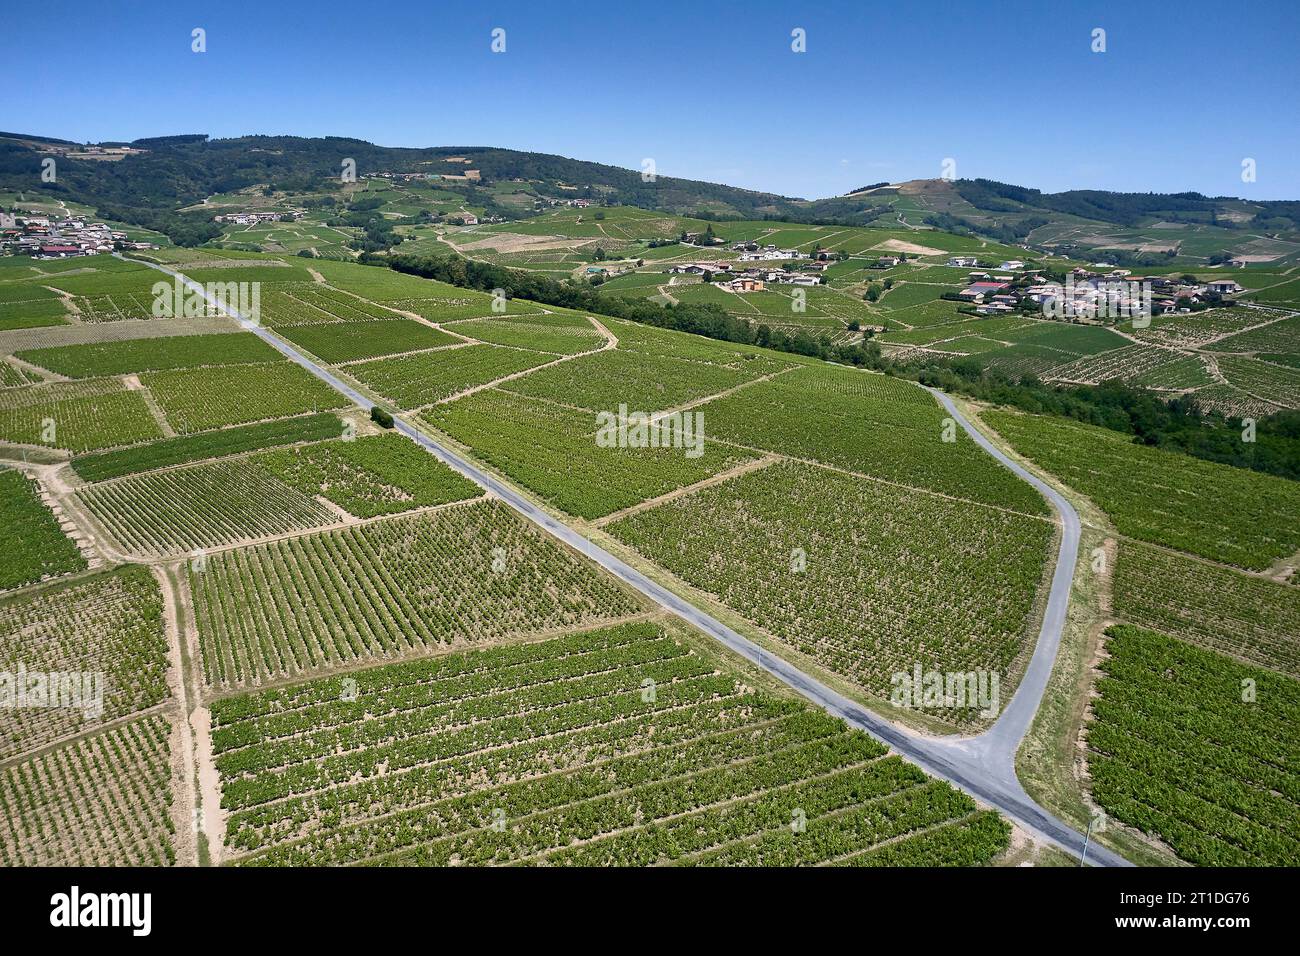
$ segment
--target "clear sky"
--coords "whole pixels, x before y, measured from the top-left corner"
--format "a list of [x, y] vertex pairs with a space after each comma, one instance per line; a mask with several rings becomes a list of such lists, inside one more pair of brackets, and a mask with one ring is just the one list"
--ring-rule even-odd
[[[18, 4], [4, 5], [0, 128], [89, 142], [200, 131], [218, 137], [251, 133], [351, 136], [393, 146], [488, 145], [549, 152], [637, 169], [650, 156], [659, 172], [818, 199], [873, 182], [935, 177], [950, 157], [959, 177], [985, 177], [1053, 191], [1071, 188], [1199, 192], [1267, 199], [1300, 199], [1300, 4], [1297, 0], [1072, 2], [1068, 0], [913, 2], [906, 0], [570, 2], [566, 0], [367, 3], [356, 0], [209, 0], [203, 3], [109, 0]], [[206, 29], [207, 52], [191, 52], [191, 30]], [[505, 29], [505, 53], [491, 52], [492, 29]], [[806, 30], [806, 53], [791, 51], [793, 29]], [[1244, 158], [1256, 160], [1257, 181], [1241, 181]], [[1092, 53], [1094, 28], [1105, 29], [1105, 53]]]

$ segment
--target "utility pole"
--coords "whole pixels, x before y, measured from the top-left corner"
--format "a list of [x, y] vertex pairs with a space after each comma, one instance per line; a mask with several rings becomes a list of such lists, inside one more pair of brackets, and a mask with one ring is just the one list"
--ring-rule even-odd
[[1085, 841], [1080, 860], [1080, 867], [1086, 866], [1086, 857], [1091, 835], [1099, 817], [1094, 816], [1089, 822], [1085, 837]]

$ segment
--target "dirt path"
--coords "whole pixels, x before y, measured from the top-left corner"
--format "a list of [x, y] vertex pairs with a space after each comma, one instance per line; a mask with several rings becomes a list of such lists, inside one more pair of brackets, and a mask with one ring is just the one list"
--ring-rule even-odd
[[676, 499], [696, 492], [731, 479], [769, 466], [781, 460], [780, 456], [769, 454], [723, 471], [695, 483], [678, 488], [663, 495], [643, 501], [590, 522], [593, 527], [602, 528], [609, 524], [638, 513], [652, 509]]
[[186, 655], [182, 653], [183, 638], [181, 604], [176, 592], [179, 576], [162, 567], [154, 567], [152, 571], [163, 595], [164, 605], [163, 619], [169, 659], [167, 680], [178, 707], [173, 719], [176, 740], [171, 756], [173, 768], [173, 815], [176, 826], [178, 862], [184, 865], [198, 865], [202, 830], [196, 790], [195, 747], [191, 716], [192, 704], [190, 675]]
[[617, 346], [617, 339], [601, 327], [608, 337], [599, 348], [559, 357], [552, 361], [501, 377], [488, 382], [473, 386], [439, 400], [411, 410], [415, 414], [430, 408], [450, 403], [483, 390], [496, 387], [503, 384], [572, 360], [610, 350]]

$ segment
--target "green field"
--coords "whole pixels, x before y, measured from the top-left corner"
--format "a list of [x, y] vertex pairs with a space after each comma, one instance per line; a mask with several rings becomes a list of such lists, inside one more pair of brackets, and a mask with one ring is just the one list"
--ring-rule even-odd
[[786, 696], [745, 687], [736, 672], [662, 626], [645, 623], [355, 672], [355, 700], [341, 700], [337, 677], [222, 701], [214, 705], [214, 744], [236, 862], [247, 865], [616, 865], [977, 864], [989, 862], [1008, 845], [1009, 827], [945, 784], [929, 780], [869, 737]]
[[282, 481], [308, 495], [322, 495], [354, 516], [364, 518], [389, 514], [476, 497], [480, 493], [478, 487], [458, 474], [403, 436], [387, 433], [351, 440], [340, 440], [268, 452], [256, 460]]
[[468, 389], [475, 388], [554, 360], [554, 356], [519, 349], [478, 344], [361, 363], [347, 367], [348, 374], [402, 408], [416, 408], [442, 401]]
[[1218, 652], [1300, 678], [1300, 588], [1241, 573], [1235, 570], [1127, 540], [1121, 544], [1114, 579], [1114, 609], [1124, 620], [1183, 639]]
[[944, 412], [931, 396], [911, 383], [881, 375], [827, 366], [798, 369], [701, 406], [707, 433], [712, 438], [860, 472], [871, 477], [1039, 515], [1048, 513], [1046, 504], [1034, 490], [988, 456]]
[[278, 334], [327, 363], [347, 362], [395, 354], [442, 347], [460, 341], [453, 336], [413, 320], [397, 319], [383, 322], [374, 321], [305, 325], [277, 329]]
[[423, 412], [421, 420], [472, 448], [475, 454], [565, 512], [586, 518], [599, 518], [753, 460], [753, 454], [705, 441], [702, 455], [690, 458], [684, 448], [600, 447], [596, 442], [597, 420], [593, 413], [490, 389]]
[[0, 469], [0, 591], [86, 568], [86, 563], [75, 543], [65, 535], [58, 521], [41, 500], [37, 483], [21, 472], [10, 469]]
[[74, 457], [72, 467], [80, 477], [90, 483], [171, 466], [247, 452], [258, 451], [274, 446], [319, 441], [340, 437], [343, 432], [343, 424], [336, 414], [321, 413], [244, 426], [227, 428], [159, 441], [118, 450]]
[[1219, 655], [1137, 627], [1117, 626], [1109, 630], [1093, 721], [1087, 726], [1088, 764], [1094, 799], [1113, 816], [1165, 841], [1183, 859], [1198, 865], [1235, 866], [1295, 866], [1300, 864], [1300, 752], [1293, 729], [1300, 716], [1300, 682], [1268, 671], [1241, 665]]
[[53, 372], [73, 378], [88, 378], [202, 366], [213, 366], [278, 361], [281, 357], [277, 351], [250, 333], [225, 334], [151, 338], [33, 350], [17, 353], [17, 357]]
[[74, 382], [43, 384], [0, 391], [0, 440], [31, 445], [40, 445], [80, 452], [136, 443], [163, 437], [163, 433], [139, 391], [129, 391], [118, 379], [98, 379]]
[[75, 672], [100, 674], [102, 712], [74, 706], [48, 707], [7, 706], [0, 709], [0, 760], [32, 750], [73, 734], [97, 729], [102, 722], [115, 720], [152, 707], [169, 697], [167, 681], [167, 650], [163, 620], [163, 601], [159, 586], [147, 569], [132, 566], [80, 577], [40, 590], [0, 599], [0, 669], [12, 675], [20, 665], [30, 672]]
[[[1052, 532], [1048, 522], [867, 481], [808, 465], [783, 462], [718, 484], [615, 522], [607, 529], [616, 537], [761, 626], [785, 644], [879, 699], [889, 699], [892, 674], [909, 673], [917, 663], [926, 671], [996, 671], [1004, 687], [1014, 684], [1013, 668], [1029, 634], [1030, 615]], [[955, 722], [976, 720], [977, 712], [946, 709], [937, 715]]]
[[236, 366], [148, 373], [141, 376], [141, 381], [154, 395], [168, 420], [177, 432], [185, 434], [222, 427], [344, 407], [348, 403], [334, 389], [293, 363], [280, 362], [272, 364]]
[[1093, 500], [1126, 536], [1256, 571], [1269, 567], [1275, 560], [1300, 552], [1300, 487], [1287, 480], [1133, 443], [1129, 435], [1062, 419], [989, 410], [980, 416], [1019, 452]]
[[[386, 658], [600, 623], [642, 610], [637, 602], [495, 501], [475, 503], [212, 555], [204, 570], [191, 569], [205, 677], [211, 685], [230, 686], [274, 676], [290, 676], [341, 663], [382, 661]], [[280, 587], [265, 589], [267, 579], [282, 582]]]

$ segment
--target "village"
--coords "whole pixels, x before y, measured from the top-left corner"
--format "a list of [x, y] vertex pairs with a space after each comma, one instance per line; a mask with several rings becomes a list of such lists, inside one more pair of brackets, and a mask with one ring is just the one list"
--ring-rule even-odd
[[39, 259], [65, 258], [94, 255], [122, 250], [158, 249], [157, 244], [131, 241], [125, 232], [114, 230], [104, 223], [89, 222], [81, 218], [53, 219], [49, 217], [0, 212], [0, 255], [26, 255]]
[[[1203, 284], [1193, 277], [1137, 276], [1127, 269], [1112, 268], [1107, 271], [1077, 267], [1065, 274], [1064, 281], [1058, 281], [1018, 260], [1001, 262], [993, 271], [973, 271], [968, 273], [966, 286], [958, 292], [943, 297], [959, 300], [970, 306], [975, 314], [988, 315], [1027, 310], [1041, 311], [1046, 317], [1061, 319], [1121, 319], [1160, 314], [1186, 313], [1213, 306], [1232, 305], [1231, 297], [1244, 290], [1235, 280], [1214, 280]], [[952, 257], [948, 266], [961, 267], [979, 264], [975, 257]]]

